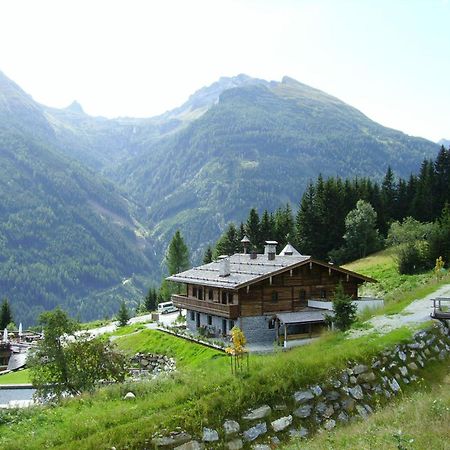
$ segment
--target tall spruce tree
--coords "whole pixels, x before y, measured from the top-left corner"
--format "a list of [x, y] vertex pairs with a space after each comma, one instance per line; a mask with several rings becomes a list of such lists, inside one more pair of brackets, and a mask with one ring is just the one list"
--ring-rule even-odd
[[166, 255], [166, 263], [169, 274], [172, 275], [183, 271], [189, 268], [189, 252], [180, 231], [178, 229], [168, 247]]
[[207, 264], [212, 262], [213, 260], [213, 253], [212, 249], [210, 245], [209, 244], [207, 248], [205, 251], [203, 258], [203, 264]]
[[251, 245], [255, 246], [258, 250], [262, 248], [263, 244], [263, 238], [261, 237], [260, 226], [260, 219], [258, 213], [255, 208], [251, 208], [247, 221], [245, 225], [245, 230], [248, 237], [251, 243]]
[[12, 312], [10, 307], [8, 299], [4, 298], [0, 309], [0, 331], [4, 330], [13, 320]]

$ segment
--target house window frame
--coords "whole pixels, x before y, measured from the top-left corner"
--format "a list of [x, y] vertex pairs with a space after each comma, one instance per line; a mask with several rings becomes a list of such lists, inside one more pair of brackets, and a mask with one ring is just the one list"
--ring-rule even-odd
[[212, 315], [207, 315], [207, 323], [210, 327], [212, 324]]

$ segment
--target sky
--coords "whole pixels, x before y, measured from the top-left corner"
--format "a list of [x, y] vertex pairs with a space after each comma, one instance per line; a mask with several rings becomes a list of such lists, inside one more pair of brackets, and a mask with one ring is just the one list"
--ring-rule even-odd
[[88, 114], [109, 117], [148, 117], [160, 114], [181, 104], [196, 90], [215, 81], [222, 76], [232, 76], [241, 73], [269, 80], [279, 80], [286, 75], [340, 98], [383, 125], [435, 141], [450, 137], [450, 2], [446, 0], [149, 0], [0, 0], [0, 70], [41, 103], [55, 107], [64, 107], [77, 100]]

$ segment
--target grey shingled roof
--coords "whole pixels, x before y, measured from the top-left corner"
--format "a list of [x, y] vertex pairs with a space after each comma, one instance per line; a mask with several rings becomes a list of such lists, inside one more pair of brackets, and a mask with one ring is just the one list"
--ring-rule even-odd
[[205, 285], [215, 287], [231, 289], [237, 289], [260, 279], [266, 278], [302, 263], [310, 259], [310, 256], [278, 256], [273, 260], [268, 260], [267, 255], [258, 254], [257, 259], [250, 259], [249, 254], [235, 254], [229, 257], [230, 263], [230, 275], [226, 277], [219, 277], [220, 261], [215, 261], [211, 263], [196, 267], [167, 278], [168, 280], [178, 282]]

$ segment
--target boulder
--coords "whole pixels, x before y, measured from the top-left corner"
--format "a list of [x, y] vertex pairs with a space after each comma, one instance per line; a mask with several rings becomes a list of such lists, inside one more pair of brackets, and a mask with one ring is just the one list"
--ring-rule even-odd
[[169, 436], [153, 438], [152, 442], [155, 447], [175, 447], [190, 441], [192, 438], [188, 433], [182, 432], [174, 433]]
[[368, 369], [369, 368], [365, 365], [360, 364], [353, 367], [353, 374], [355, 375], [359, 375], [367, 371]]
[[347, 414], [343, 411], [341, 411], [337, 417], [338, 420], [342, 422], [348, 422], [349, 418]]
[[402, 362], [406, 361], [406, 353], [402, 351], [400, 351], [399, 350], [398, 355], [401, 361], [404, 361]]
[[267, 432], [267, 426], [265, 422], [261, 422], [256, 425], [245, 431], [244, 430], [243, 436], [244, 440], [248, 441], [252, 441], [256, 439]]
[[241, 418], [244, 420], [257, 420], [266, 417], [271, 414], [271, 407], [267, 405], [264, 405], [256, 409], [250, 411], [245, 415]]
[[233, 420], [226, 420], [223, 425], [224, 431], [226, 435], [229, 435], [238, 433], [240, 430], [240, 426], [238, 422]]
[[271, 422], [271, 425], [274, 431], [277, 432], [282, 431], [288, 427], [292, 424], [293, 419], [292, 415], [288, 415], [290, 416], [283, 417]]
[[358, 385], [355, 386], [349, 389], [349, 394], [354, 398], [357, 400], [361, 400], [362, 399], [364, 394], [363, 393], [362, 388]]
[[270, 446], [266, 444], [257, 444], [253, 446], [252, 449], [257, 450], [271, 450], [271, 446]]
[[369, 371], [371, 372], [366, 372], [359, 375], [358, 378], [358, 382], [360, 383], [362, 382], [367, 383], [375, 380], [376, 378], [376, 377], [373, 371]]
[[396, 393], [401, 390], [400, 386], [395, 378], [391, 380], [389, 380], [389, 385], [391, 389], [394, 393]]
[[310, 400], [314, 398], [314, 394], [309, 390], [305, 390], [303, 391], [299, 391], [294, 394], [294, 398], [296, 402], [301, 403], [305, 403]]
[[330, 401], [334, 401], [338, 399], [339, 399], [340, 396], [338, 392], [336, 391], [330, 391], [325, 394], [326, 399]]
[[360, 405], [356, 405], [356, 409], [358, 413], [362, 418], [366, 419], [368, 417], [368, 413], [364, 406]]
[[350, 412], [351, 412], [354, 410], [355, 406], [355, 400], [352, 398], [346, 398], [342, 403], [342, 407], [345, 411]]
[[293, 414], [297, 417], [302, 418], [306, 418], [310, 416], [312, 411], [312, 406], [310, 405], [304, 405], [295, 410]]
[[204, 427], [206, 428], [203, 428], [203, 433], [202, 440], [205, 442], [214, 442], [219, 440], [219, 436], [217, 431], [213, 429], [208, 428]]
[[406, 367], [405, 366], [401, 366], [399, 369], [402, 376], [404, 376], [404, 377], [408, 375], [408, 371]]
[[322, 388], [318, 385], [317, 385], [313, 387], [312, 386], [311, 390], [315, 396], [320, 396], [322, 393]]
[[412, 362], [408, 364], [408, 368], [411, 370], [418, 370], [418, 367], [415, 362]]
[[328, 419], [324, 424], [324, 428], [329, 431], [329, 430], [333, 429], [336, 425], [336, 424], [335, 420], [331, 419]]

